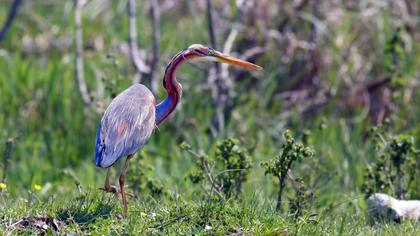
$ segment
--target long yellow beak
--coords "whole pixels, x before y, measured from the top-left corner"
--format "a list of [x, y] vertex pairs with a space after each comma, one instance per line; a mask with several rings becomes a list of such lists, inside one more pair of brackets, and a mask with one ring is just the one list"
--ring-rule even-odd
[[260, 70], [264, 69], [262, 67], [252, 63], [239, 59], [226, 55], [216, 51], [214, 51], [212, 56], [219, 62], [224, 63], [232, 64], [244, 67], [249, 69], [256, 70]]

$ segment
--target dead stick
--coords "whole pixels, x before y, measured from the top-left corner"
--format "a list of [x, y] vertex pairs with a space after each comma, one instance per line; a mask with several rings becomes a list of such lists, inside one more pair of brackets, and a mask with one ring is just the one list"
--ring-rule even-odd
[[137, 83], [141, 81], [141, 74], [144, 73], [148, 73], [150, 72], [150, 68], [141, 60], [138, 54], [137, 39], [136, 13], [137, 12], [136, 7], [136, 0], [129, 0], [128, 2], [129, 24], [129, 39], [130, 55], [132, 62], [136, 68], [137, 71], [136, 76], [134, 83]]
[[[224, 117], [225, 105], [224, 105], [226, 98], [226, 91], [223, 79], [221, 77], [221, 71], [220, 64], [214, 62], [214, 66], [216, 73], [212, 88], [213, 90], [212, 94], [214, 103], [216, 107], [216, 110], [212, 118], [212, 126], [214, 130], [218, 132], [224, 129]], [[213, 18], [213, 9], [211, 0], [206, 0], [207, 22], [208, 30], [210, 39], [211, 47], [217, 48], [216, 38], [215, 33]]]
[[10, 160], [11, 153], [12, 147], [14, 143], [14, 139], [13, 138], [9, 138], [5, 143], [5, 146], [3, 158], [3, 167], [2, 165], [3, 173], [2, 182], [5, 183], [6, 181], [6, 174]]
[[[230, 32], [226, 40], [225, 44], [223, 48], [223, 53], [227, 55], [229, 55], [231, 52], [233, 45], [234, 42], [238, 34], [238, 30], [234, 28], [230, 31]], [[228, 65], [229, 64], [222, 64], [221, 67], [221, 76], [225, 81], [229, 80]]]
[[83, 48], [82, 27], [81, 10], [83, 6], [86, 2], [85, 0], [75, 0], [75, 11], [74, 15], [75, 31], [76, 54], [76, 77], [81, 97], [85, 106], [89, 106], [91, 104], [91, 100], [88, 92], [86, 83], [84, 78], [83, 55]]
[[22, 1], [20, 0], [14, 0], [10, 8], [8, 16], [1, 30], [0, 31], [0, 41], [5, 37], [6, 33], [10, 27], [17, 14], [19, 7], [20, 6]]
[[155, 78], [155, 71], [159, 61], [160, 41], [160, 14], [159, 5], [157, 1], [158, 0], [151, 0], [151, 7], [150, 12], [152, 24], [152, 60], [150, 66], [150, 79], [152, 89], [155, 94], [158, 90], [158, 88], [159, 84], [157, 78]]

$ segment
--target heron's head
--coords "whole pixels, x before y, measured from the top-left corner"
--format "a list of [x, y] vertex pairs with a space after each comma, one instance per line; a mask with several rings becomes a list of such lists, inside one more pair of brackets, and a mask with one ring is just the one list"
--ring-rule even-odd
[[184, 55], [188, 57], [193, 60], [196, 60], [212, 62], [216, 62], [232, 64], [244, 67], [249, 69], [256, 70], [262, 70], [262, 67], [259, 66], [252, 63], [223, 54], [213, 49], [200, 44], [193, 44], [187, 48], [184, 52]]

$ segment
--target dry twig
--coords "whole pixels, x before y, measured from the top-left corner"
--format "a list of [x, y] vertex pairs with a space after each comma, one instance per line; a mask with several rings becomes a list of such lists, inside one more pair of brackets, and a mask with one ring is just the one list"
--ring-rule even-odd
[[[230, 32], [226, 40], [225, 44], [223, 48], [223, 53], [228, 55], [231, 51], [233, 46], [233, 44], [238, 34], [238, 30], [234, 28], [230, 31]], [[225, 80], [228, 84], [229, 85], [231, 84], [228, 82], [229, 78], [228, 69], [228, 64], [222, 64], [221, 67], [221, 79]]]
[[136, 13], [137, 12], [136, 7], [136, 0], [129, 0], [128, 2], [129, 24], [129, 41], [130, 55], [132, 62], [135, 66], [137, 71], [136, 76], [133, 82], [136, 83], [140, 82], [142, 73], [148, 73], [150, 72], [150, 68], [141, 60], [139, 54], [138, 55], [137, 38]]
[[150, 81], [152, 90], [155, 94], [158, 90], [158, 88], [159, 84], [157, 78], [155, 76], [155, 71], [159, 61], [160, 41], [160, 14], [159, 5], [157, 0], [151, 0], [151, 7], [150, 12], [152, 24], [152, 60], [150, 64]]
[[[221, 92], [223, 88], [221, 83], [222, 83], [220, 75], [220, 66], [218, 63], [214, 63], [214, 67], [209, 71], [209, 81], [212, 81], [211, 88], [212, 86], [212, 92], [213, 102], [216, 107], [216, 111], [213, 115], [212, 122], [212, 131], [214, 136], [221, 130], [223, 130], [224, 126], [224, 115], [223, 113], [224, 109], [223, 98]], [[211, 0], [206, 0], [206, 6], [207, 20], [208, 32], [209, 34], [211, 47], [217, 48], [215, 33], [214, 26], [213, 17], [212, 13], [213, 9]]]
[[11, 153], [12, 148], [15, 142], [15, 140], [14, 138], [10, 138], [6, 140], [5, 145], [4, 153], [3, 158], [3, 163], [2, 167], [3, 175], [2, 180], [1, 182], [5, 183], [6, 181], [6, 177], [7, 177], [6, 173], [9, 165]]
[[76, 78], [78, 85], [80, 94], [82, 99], [85, 106], [89, 106], [91, 104], [91, 100], [88, 91], [86, 83], [84, 78], [83, 55], [83, 45], [82, 26], [81, 11], [87, 0], [75, 0], [75, 10], [74, 14], [75, 32], [76, 54]]
[[11, 6], [10, 7], [9, 13], [3, 26], [0, 31], [0, 41], [5, 37], [6, 33], [10, 27], [12, 23], [15, 18], [22, 1], [20, 0], [14, 0]]

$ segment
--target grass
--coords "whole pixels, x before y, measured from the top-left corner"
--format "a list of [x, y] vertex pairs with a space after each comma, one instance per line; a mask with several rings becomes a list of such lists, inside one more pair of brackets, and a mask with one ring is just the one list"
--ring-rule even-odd
[[401, 224], [390, 223], [374, 225], [367, 224], [364, 214], [357, 213], [356, 207], [352, 206], [351, 201], [344, 203], [346, 207], [339, 211], [325, 209], [314, 215], [305, 215], [297, 219], [283, 216], [278, 214], [270, 203], [258, 203], [260, 196], [251, 194], [240, 202], [229, 201], [222, 203], [216, 203], [186, 200], [182, 195], [174, 194], [171, 200], [163, 202], [150, 197], [130, 200], [129, 216], [126, 220], [121, 217], [118, 199], [114, 196], [90, 189], [67, 199], [52, 197], [46, 201], [39, 200], [36, 193], [31, 195], [29, 199], [13, 199], [6, 195], [1, 205], [5, 219], [1, 220], [4, 232], [13, 233], [26, 232], [10, 227], [10, 219], [18, 219], [23, 215], [35, 215], [45, 214], [62, 222], [62, 232], [81, 234], [89, 233], [95, 235], [109, 234], [178, 235], [223, 235], [235, 232], [243, 232], [249, 235], [354, 235], [417, 235], [420, 231], [419, 224], [408, 221]]
[[[9, 138], [14, 139], [5, 180], [8, 189], [0, 191], [0, 234], [31, 234], [43, 231], [32, 227], [19, 227], [11, 225], [24, 218], [31, 222], [54, 219], [61, 228], [60, 233], [101, 235], [107, 234], [214, 235], [236, 234], [266, 235], [420, 235], [420, 224], [415, 222], [368, 224], [361, 186], [365, 169], [375, 157], [375, 150], [366, 135], [372, 123], [365, 105], [347, 106], [345, 102], [349, 91], [386, 76], [392, 76], [391, 102], [396, 108], [389, 117], [392, 133], [414, 135], [417, 148], [420, 144], [418, 72], [419, 53], [418, 32], [399, 31], [402, 17], [393, 11], [397, 8], [369, 4], [353, 10], [324, 3], [320, 23], [325, 24], [328, 33], [319, 34], [319, 42], [313, 42], [317, 51], [291, 47], [294, 42], [269, 38], [277, 23], [290, 14], [296, 14], [287, 24], [286, 31], [280, 34], [306, 41], [313, 25], [296, 13], [282, 10], [292, 6], [285, 2], [280, 13], [267, 12], [268, 22], [263, 16], [245, 15], [242, 23], [246, 30], [240, 30], [233, 49], [234, 54], [239, 54], [254, 46], [268, 47], [267, 51], [256, 57], [255, 62], [263, 66], [265, 71], [257, 73], [242, 73], [233, 68], [229, 70], [234, 87], [232, 94], [233, 110], [226, 114], [226, 128], [215, 136], [211, 130], [214, 107], [209, 85], [207, 64], [185, 64], [176, 75], [184, 88], [182, 105], [154, 134], [142, 151], [132, 160], [131, 172], [143, 185], [136, 199], [129, 199], [129, 217], [123, 220], [118, 198], [100, 191], [106, 171], [95, 167], [93, 158], [95, 135], [99, 120], [113, 93], [122, 91], [130, 85], [135, 72], [129, 60], [119, 48], [126, 42], [128, 31], [126, 1], [105, 1], [103, 5], [91, 0], [84, 9], [85, 76], [92, 95], [103, 92], [104, 96], [97, 99], [92, 107], [84, 107], [75, 84], [72, 1], [46, 1], [26, 2], [4, 41], [0, 42], [0, 150], [2, 154]], [[239, 197], [218, 201], [208, 198], [208, 190], [188, 180], [187, 176], [196, 166], [196, 158], [178, 147], [185, 141], [199, 154], [215, 155], [217, 143], [229, 137], [236, 138], [251, 156], [251, 168]], [[300, 141], [310, 132], [307, 144], [315, 150], [315, 158], [307, 162], [298, 162], [292, 171], [310, 185], [318, 180], [320, 184], [314, 190], [314, 201], [299, 219], [288, 212], [288, 205], [281, 214], [275, 210], [277, 186], [274, 178], [265, 175], [261, 164], [279, 154], [286, 128]], [[162, 13], [161, 24], [162, 35], [158, 77], [162, 77], [166, 65], [173, 55], [190, 44], [208, 42], [205, 13], [201, 5], [180, 1], [176, 6]], [[296, 107], [315, 98], [309, 97], [289, 108], [284, 108], [287, 102], [277, 96], [312, 78], [317, 81], [313, 87], [323, 84], [331, 88], [331, 94], [323, 108], [309, 115], [299, 113]], [[139, 47], [150, 52], [151, 32], [147, 4], [138, 4]], [[216, 0], [216, 10], [229, 25], [219, 21], [217, 37], [220, 45], [229, 31], [228, 27], [236, 18], [235, 1], [229, 1], [229, 7]], [[390, 40], [398, 31], [405, 44], [396, 44], [394, 51], [388, 49]], [[164, 194], [155, 195], [146, 184], [147, 180], [162, 186]], [[286, 202], [295, 199], [292, 184], [288, 181], [284, 198]], [[6, 18], [6, 3], [0, 6], [0, 23]], [[166, 96], [161, 86], [156, 95], [157, 101]], [[302, 11], [312, 15], [311, 7], [307, 6]], [[275, 1], [267, 1], [269, 6], [275, 6]], [[399, 62], [393, 64], [392, 57], [397, 57]], [[313, 72], [317, 60], [321, 65]], [[102, 47], [91, 46], [102, 41]], [[122, 166], [118, 162], [113, 173]], [[290, 118], [284, 119], [284, 113], [289, 113]], [[49, 228], [48, 234], [58, 233]], [[335, 21], [335, 14], [343, 17]], [[101, 90], [98, 81], [106, 88]], [[0, 177], [5, 170], [0, 167]], [[144, 84], [150, 83], [145, 76]]]

